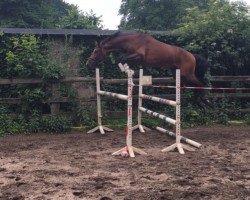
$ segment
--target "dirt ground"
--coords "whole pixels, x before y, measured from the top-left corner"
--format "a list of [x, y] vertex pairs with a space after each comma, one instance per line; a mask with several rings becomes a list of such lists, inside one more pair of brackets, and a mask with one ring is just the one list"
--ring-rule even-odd
[[203, 144], [201, 148], [193, 152], [188, 152], [184, 155], [180, 155], [176, 151], [163, 154], [160, 150], [172, 144], [174, 140], [163, 134], [156, 131], [145, 133], [133, 132], [133, 146], [141, 148], [149, 154], [145, 156], [138, 155], [134, 158], [126, 158], [119, 156], [110, 155], [125, 145], [125, 132], [117, 131], [103, 135], [99, 133], [88, 134], [84, 133], [73, 133], [53, 135], [49, 134], [17, 135], [0, 138], [0, 200], [9, 200], [34, 199], [41, 200], [45, 199], [68, 200], [74, 199], [99, 200], [146, 200], [150, 199], [163, 200], [183, 199], [187, 200], [212, 199], [233, 200], [250, 199], [250, 138], [250, 126], [215, 126], [211, 127], [201, 127], [183, 130], [183, 135]]

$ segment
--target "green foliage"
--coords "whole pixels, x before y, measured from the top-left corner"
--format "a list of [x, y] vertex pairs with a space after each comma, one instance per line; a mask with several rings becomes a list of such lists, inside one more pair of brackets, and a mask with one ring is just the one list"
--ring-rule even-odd
[[19, 120], [13, 120], [13, 118], [8, 114], [8, 110], [3, 106], [0, 106], [0, 136], [8, 134], [13, 134], [23, 131], [22, 126]]
[[32, 28], [55, 28], [55, 24], [58, 23], [60, 17], [66, 15], [68, 10], [71, 6], [61, 0], [34, 0], [36, 1], [30, 0], [0, 0], [0, 27], [9, 27]]
[[[29, 36], [25, 35], [20, 36], [16, 36], [6, 39], [8, 49], [5, 50], [4, 54], [1, 55], [4, 57], [1, 64], [6, 70], [1, 70], [1, 76], [14, 77], [39, 77], [43, 68], [46, 64], [45, 53], [44, 49], [43, 42], [32, 35]], [[3, 40], [6, 38], [2, 38]]]
[[183, 127], [192, 127], [200, 125], [224, 124], [228, 124], [228, 121], [234, 119], [241, 119], [245, 116], [240, 112], [240, 101], [234, 101], [227, 99], [219, 99], [217, 100], [212, 102], [213, 108], [209, 108], [203, 109], [198, 106], [194, 104], [183, 102], [182, 105], [181, 113], [182, 123]]
[[[51, 47], [48, 41], [39, 39], [41, 38], [31, 35], [23, 35], [10, 37], [2, 34], [0, 37], [1, 43], [0, 63], [1, 67], [0, 74], [0, 78], [40, 78], [44, 80], [57, 80], [63, 77], [65, 72], [65, 66], [57, 61], [48, 57], [49, 52]], [[47, 88], [47, 84], [42, 84], [40, 85], [27, 85], [5, 86], [0, 86], [0, 92], [3, 97], [14, 97], [22, 99], [19, 106], [12, 106], [8, 109], [10, 113], [14, 112], [18, 115], [14, 117], [8, 113], [2, 112], [1, 118], [6, 119], [2, 124], [2, 129], [5, 133], [10, 134], [21, 132], [27, 132], [48, 131], [55, 132], [64, 130], [69, 123], [66, 123], [66, 118], [56, 117], [49, 118], [40, 116], [48, 111], [49, 107], [45, 103], [51, 95], [50, 91]], [[45, 130], [45, 123], [47, 128]], [[52, 124], [49, 124], [50, 120]]]
[[94, 29], [102, 27], [100, 23], [101, 22], [100, 17], [96, 17], [96, 15], [91, 12], [90, 14], [81, 12], [75, 5], [71, 5], [66, 3], [62, 0], [25, 0], [0, 0], [0, 27], [4, 27], [35, 28], [72, 28], [76, 29], [85, 28]]
[[122, 18], [120, 26], [121, 28], [132, 29], [155, 30], [168, 30], [175, 29], [181, 21], [182, 17], [186, 15], [186, 9], [195, 6], [195, 5], [202, 9], [206, 8], [207, 4], [207, 0], [188, 0], [190, 1], [184, 0], [153, 0], [155, 1], [149, 0], [122, 0], [122, 4], [119, 12], [122, 16]]
[[246, 123], [249, 125], [250, 125], [250, 115], [247, 115], [245, 118]]
[[114, 129], [124, 130], [124, 132], [126, 131], [126, 127], [127, 123], [126, 118], [120, 119], [111, 119], [107, 117], [106, 116], [103, 120], [103, 124], [106, 126], [111, 128]]
[[44, 40], [43, 41], [39, 38], [32, 35], [25, 35], [9, 37], [4, 35], [3, 34], [0, 38], [2, 42], [2, 48], [0, 56], [1, 57], [0, 64], [2, 67], [0, 73], [0, 77], [9, 78], [13, 78], [17, 77], [22, 78], [41, 78], [45, 80], [52, 79], [59, 79], [63, 77], [65, 72], [65, 66], [53, 59], [49, 59], [48, 55], [50, 50], [50, 46], [48, 41]]
[[[184, 47], [192, 52], [208, 57], [211, 64], [209, 79], [211, 75], [245, 75], [250, 74], [249, 62], [250, 48], [250, 32], [249, 15], [246, 5], [241, 3], [232, 3], [220, 0], [194, 0], [190, 1], [160, 0], [156, 1], [142, 0], [130, 1], [124, 0], [120, 12], [123, 16], [121, 27], [131, 29], [143, 29], [166, 30], [179, 27], [176, 31], [169, 32], [165, 35], [153, 35], [158, 39], [166, 43]], [[86, 68], [85, 63], [87, 58], [93, 50], [95, 40], [101, 41], [104, 36], [98, 36], [94, 38], [66, 38], [66, 43], [62, 48], [63, 56], [49, 55], [54, 43], [46, 39], [28, 35], [10, 37], [0, 33], [0, 78], [40, 78], [44, 79], [44, 84], [30, 86], [24, 85], [12, 86], [0, 86], [1, 97], [12, 97], [21, 98], [21, 102], [18, 106], [0, 107], [0, 134], [13, 134], [23, 132], [61, 132], [69, 129], [72, 124], [92, 127], [96, 125], [94, 118], [92, 105], [84, 105], [79, 104], [76, 93], [66, 84], [62, 84], [61, 95], [72, 99], [70, 103], [62, 105], [63, 109], [75, 113], [72, 118], [64, 116], [42, 116], [42, 114], [50, 112], [48, 104], [44, 103], [51, 97], [50, 85], [46, 82], [64, 78], [66, 66], [72, 66], [69, 61], [71, 46], [77, 46], [82, 53], [80, 65], [81, 75], [85, 77], [94, 77], [94, 70]], [[82, 12], [75, 6], [63, 6], [55, 14], [49, 14], [52, 8], [46, 9], [48, 20], [35, 13], [19, 10], [28, 10], [38, 2], [44, 2], [44, 8], [47, 1], [33, 1], [26, 7], [22, 6], [30, 1], [4, 1], [0, 2], [0, 11], [4, 5], [20, 2], [20, 7], [16, 7], [16, 14], [23, 11], [23, 16], [29, 14], [30, 18], [19, 18], [20, 20], [13, 20], [16, 15], [6, 15], [0, 19], [0, 23], [4, 26], [8, 23], [12, 26], [23, 27], [47, 27], [68, 28], [89, 28], [94, 29], [101, 28], [101, 19], [92, 13], [88, 14]], [[236, 101], [218, 100], [213, 103], [214, 109], [201, 110], [197, 105], [190, 103], [191, 91], [184, 91], [188, 98], [182, 101], [182, 127], [190, 127], [201, 125], [210, 125], [214, 123], [221, 123], [225, 124], [231, 119], [243, 118], [239, 111], [243, 107], [249, 107], [246, 101], [240, 100]], [[107, 78], [127, 78], [119, 70], [117, 66], [120, 54], [113, 53], [100, 66], [101, 76]], [[117, 120], [109, 119], [106, 113], [107, 110], [126, 110], [126, 103], [114, 100], [103, 102], [104, 123], [123, 128], [127, 119]], [[144, 74], [156, 77], [163, 77], [172, 75], [168, 70], [148, 68], [144, 70]], [[156, 111], [160, 111], [174, 117], [174, 110], [166, 110], [154, 103], [145, 101], [143, 106]], [[162, 126], [170, 126], [160, 120], [149, 117], [145, 117], [142, 122], [149, 127]], [[103, 84], [104, 90], [127, 94], [126, 87], [122, 86]], [[152, 88], [147, 88], [144, 93], [151, 94], [170, 94], [174, 91]], [[137, 78], [140, 66], [133, 66]], [[231, 83], [232, 86], [244, 87], [244, 84]], [[136, 87], [134, 94], [138, 93]]]
[[71, 119], [65, 116], [55, 116], [51, 115], [49, 116], [43, 116], [41, 119], [40, 123], [41, 125], [39, 129], [41, 130], [39, 131], [46, 132], [59, 133], [69, 131], [72, 125]]
[[61, 79], [65, 76], [66, 66], [64, 64], [57, 62], [59, 61], [55, 61], [51, 60], [53, 61], [48, 62], [48, 64], [43, 67], [41, 71], [43, 81], [44, 80], [57, 80]]
[[56, 133], [60, 133], [64, 132], [69, 131], [72, 125], [72, 120], [68, 117], [60, 115], [54, 116], [42, 116], [39, 114], [35, 112], [30, 115], [28, 117], [21, 114], [16, 116], [10, 113], [10, 112], [6, 106], [1, 105], [0, 108], [0, 136], [13, 134], [22, 133], [34, 133], [39, 132]]
[[143, 119], [142, 117], [142, 124], [146, 126], [147, 127], [154, 129], [158, 126], [160, 127], [164, 127], [173, 128], [173, 126], [169, 124], [164, 122], [163, 120], [158, 120], [160, 119], [151, 116], [147, 116], [144, 115]]
[[77, 104], [73, 109], [73, 111], [75, 114], [73, 120], [74, 120], [74, 124], [80, 124], [82, 126], [87, 126], [91, 127], [96, 125], [96, 123], [94, 119], [92, 119], [96, 117], [94, 116], [93, 115], [93, 110], [95, 110], [96, 109], [92, 107], [94, 106], [88, 105], [81, 105]]
[[185, 45], [185, 48], [191, 51], [204, 55], [209, 58], [211, 65], [211, 71], [212, 75], [229, 75], [250, 74], [249, 66], [250, 57], [246, 55], [250, 55], [250, 20], [247, 5], [241, 2], [230, 3], [224, 0], [209, 0], [207, 10], [201, 10], [197, 7], [187, 9], [187, 15], [184, 17], [179, 29], [181, 34], [179, 38], [179, 42]]
[[80, 11], [77, 6], [73, 6], [73, 4], [69, 10], [68, 8], [68, 12], [67, 15], [61, 17], [57, 25], [58, 28], [77, 29], [93, 29], [102, 28], [102, 25], [99, 23], [101, 22], [100, 17], [97, 17], [92, 11], [90, 14], [86, 13]]

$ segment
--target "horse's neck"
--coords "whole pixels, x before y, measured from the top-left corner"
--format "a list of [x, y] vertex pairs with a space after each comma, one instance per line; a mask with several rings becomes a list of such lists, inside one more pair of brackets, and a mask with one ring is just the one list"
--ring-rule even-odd
[[124, 37], [120, 37], [122, 38], [115, 38], [105, 44], [104, 47], [106, 49], [107, 53], [114, 52], [125, 51], [127, 46], [129, 45], [125, 45], [128, 43], [128, 38]]

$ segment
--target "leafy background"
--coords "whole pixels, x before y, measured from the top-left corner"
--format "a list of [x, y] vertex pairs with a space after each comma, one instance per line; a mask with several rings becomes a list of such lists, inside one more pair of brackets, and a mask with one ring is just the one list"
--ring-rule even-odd
[[[104, 38], [100, 36], [92, 37], [67, 36], [60, 38], [30, 35], [9, 35], [0, 33], [0, 78], [41, 78], [45, 83], [37, 85], [0, 85], [1, 98], [21, 98], [21, 104], [15, 105], [1, 103], [0, 108], [0, 134], [44, 132], [61, 132], [69, 130], [71, 126], [92, 126], [96, 123], [93, 116], [94, 104], [82, 104], [77, 101], [77, 91], [68, 84], [61, 84], [60, 94], [71, 98], [71, 102], [60, 107], [65, 112], [55, 116], [49, 115], [50, 107], [46, 102], [51, 96], [51, 80], [58, 80], [70, 74], [75, 70], [73, 74], [88, 77], [94, 77], [94, 70], [86, 67], [85, 62], [93, 49], [96, 41], [100, 41]], [[120, 29], [130, 29], [139, 31], [156, 30], [166, 31], [166, 35], [153, 34], [154, 37], [166, 43], [182, 47], [194, 53], [201, 54], [207, 58], [211, 66], [207, 75], [208, 80], [211, 75], [250, 75], [250, 30], [249, 7], [243, 2], [231, 3], [225, 0], [159, 0], [155, 1], [147, 0], [122, 0], [122, 4], [119, 12], [123, 17], [120, 24]], [[47, 0], [32, 1], [28, 0], [1, 0], [0, 5], [0, 27], [45, 28], [102, 29], [101, 18], [96, 16], [93, 12], [87, 13], [81, 12], [77, 6], [68, 4], [60, 0], [51, 1]], [[249, 122], [249, 117], [240, 112], [240, 108], [249, 108], [249, 102], [245, 99], [214, 99], [214, 109], [202, 110], [189, 100], [185, 98], [182, 102], [182, 116], [183, 126], [191, 126], [216, 123], [226, 123], [231, 119], [239, 119], [246, 118]], [[111, 54], [100, 66], [101, 76], [111, 78], [124, 78], [117, 68], [118, 55]], [[114, 100], [103, 103], [104, 115], [109, 110], [124, 110], [126, 105]], [[157, 78], [171, 75], [168, 70], [147, 68], [143, 72]], [[170, 117], [174, 113], [173, 109], [166, 108], [147, 102], [146, 106], [151, 109], [165, 111]], [[126, 93], [126, 88], [115, 85], [104, 85], [105, 90], [121, 93]], [[149, 94], [161, 94], [172, 93], [168, 91], [150, 88], [144, 91]], [[145, 122], [151, 126], [155, 126], [162, 122], [149, 118], [144, 118]], [[249, 83], [230, 83], [223, 86], [249, 87]], [[124, 120], [119, 123], [115, 120], [106, 120], [105, 123], [118, 124], [124, 124]], [[136, 75], [137, 77], [140, 66], [135, 66]], [[191, 97], [191, 91], [185, 91], [186, 95]], [[73, 115], [63, 114], [68, 112], [75, 113]]]

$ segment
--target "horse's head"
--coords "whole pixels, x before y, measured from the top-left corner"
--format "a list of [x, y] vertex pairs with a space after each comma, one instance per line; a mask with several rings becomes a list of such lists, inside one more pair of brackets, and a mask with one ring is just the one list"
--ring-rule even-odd
[[100, 44], [96, 43], [96, 46], [91, 55], [88, 59], [86, 63], [86, 66], [92, 67], [95, 66], [102, 61], [103, 61], [106, 55], [106, 54], [103, 48]]

